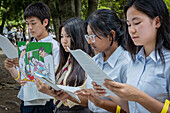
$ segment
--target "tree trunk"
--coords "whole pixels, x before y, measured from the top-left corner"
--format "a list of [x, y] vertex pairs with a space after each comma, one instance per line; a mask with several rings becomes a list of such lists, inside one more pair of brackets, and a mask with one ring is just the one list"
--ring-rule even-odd
[[43, 2], [47, 4], [50, 9], [52, 20], [55, 34], [57, 42], [59, 40], [58, 35], [60, 23], [59, 16], [60, 18], [59, 9], [58, 5], [59, 6], [58, 4], [60, 3], [58, 1], [50, 0], [44, 0]]
[[93, 12], [97, 10], [98, 0], [88, 0], [88, 10], [87, 17], [93, 13]]
[[62, 23], [66, 20], [72, 17], [73, 17], [77, 16], [75, 14], [75, 0], [58, 0], [60, 1], [59, 5], [60, 9], [60, 22]]
[[56, 38], [57, 41], [59, 41], [59, 31], [60, 21], [58, 17], [52, 16], [53, 24]]
[[[59, 28], [60, 24], [64, 22], [66, 20], [72, 17], [75, 17], [76, 16], [75, 5], [75, 0], [43, 0], [43, 2], [47, 4], [51, 11], [51, 15], [53, 22], [53, 27], [54, 25], [55, 34], [58, 41], [58, 36]], [[82, 7], [79, 4], [80, 8]], [[81, 13], [81, 8], [80, 11], [79, 13]]]
[[81, 17], [81, 0], [75, 0], [75, 13], [76, 17]]
[[5, 24], [6, 18], [6, 14], [5, 11], [2, 15], [2, 24], [0, 26], [0, 34], [4, 33], [3, 32], [3, 28]]

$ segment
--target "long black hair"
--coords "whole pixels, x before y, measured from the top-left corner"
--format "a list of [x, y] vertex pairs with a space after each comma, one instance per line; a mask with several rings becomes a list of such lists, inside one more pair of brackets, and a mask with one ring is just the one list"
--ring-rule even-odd
[[[56, 72], [56, 76], [57, 74], [61, 74], [63, 66], [66, 64], [68, 58], [70, 53], [65, 51], [61, 43], [61, 31], [63, 26], [66, 32], [69, 35], [71, 42], [70, 46], [71, 45], [70, 49], [72, 50], [79, 49], [83, 50], [83, 51], [92, 56], [94, 55], [94, 53], [90, 46], [85, 39], [84, 36], [86, 33], [85, 27], [84, 24], [84, 20], [81, 19], [76, 17], [74, 17], [67, 20], [63, 23], [61, 25], [59, 29], [59, 33], [60, 51], [60, 57], [59, 66]], [[66, 84], [70, 86], [79, 86], [83, 84], [85, 79], [85, 72], [82, 68], [74, 58], [71, 54], [70, 56], [71, 64], [72, 65], [71, 70], [68, 77], [66, 81]]]
[[[124, 35], [124, 26], [125, 22], [123, 20], [119, 19], [119, 18], [114, 11], [107, 9], [99, 9], [101, 10], [97, 10], [90, 15], [87, 19], [85, 23], [85, 25], [87, 30], [87, 25], [89, 25], [92, 30], [92, 31], [100, 40], [100, 36], [99, 38], [98, 34], [104, 34], [104, 37], [107, 38], [108, 38], [108, 35], [112, 37], [112, 43], [111, 41], [110, 47], [113, 43], [113, 41], [116, 41], [117, 41], [119, 46], [120, 44], [125, 50]], [[111, 30], [114, 30], [116, 34], [115, 36], [115, 40], [113, 40], [112, 33], [111, 35]]]
[[[161, 25], [158, 29], [157, 36], [156, 40], [155, 51], [159, 51], [158, 52], [163, 63], [163, 64], [165, 63], [164, 58], [164, 56], [161, 50], [162, 48], [163, 47], [164, 47], [169, 50], [170, 50], [170, 19], [168, 10], [166, 6], [166, 5], [163, 0], [130, 0], [126, 6], [125, 5], [124, 12], [126, 16], [126, 14], [128, 9], [133, 6], [135, 9], [142, 12], [148, 16], [152, 19], [153, 19], [157, 16], [159, 17], [161, 24]], [[135, 55], [138, 53], [142, 46], [136, 46], [133, 42], [128, 32], [128, 27], [126, 24], [126, 31], [125, 35], [126, 39], [127, 49], [132, 55], [132, 58], [135, 62]], [[155, 52], [155, 55], [157, 59], [157, 52]]]

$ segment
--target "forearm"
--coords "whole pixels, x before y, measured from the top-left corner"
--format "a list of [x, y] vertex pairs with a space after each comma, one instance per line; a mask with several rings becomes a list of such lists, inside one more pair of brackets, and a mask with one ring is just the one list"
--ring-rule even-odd
[[112, 101], [104, 99], [100, 99], [100, 103], [96, 104], [96, 106], [104, 109], [111, 112], [115, 113], [116, 111], [117, 105]]
[[[9, 70], [10, 73], [12, 76], [17, 82], [20, 83], [20, 80], [22, 80], [20, 79], [20, 75], [18, 73], [17, 69], [14, 67], [11, 70]], [[19, 77], [19, 78], [18, 77]], [[17, 79], [18, 78], [18, 79]]]
[[79, 95], [78, 96], [81, 102], [80, 103], [74, 98], [70, 96], [69, 97], [68, 99], [78, 104], [83, 106], [88, 107], [88, 101], [87, 97], [86, 97]]
[[[165, 104], [157, 100], [143, 92], [141, 92], [139, 96], [139, 98], [137, 98], [136, 102], [138, 102], [140, 104], [146, 109], [152, 113], [160, 113], [164, 105]], [[169, 109], [167, 113], [170, 113]]]
[[112, 99], [112, 101], [121, 107], [121, 109], [122, 109], [127, 112], [129, 112], [128, 101], [123, 100], [119, 97], [117, 96], [113, 96], [109, 95], [108, 97]]

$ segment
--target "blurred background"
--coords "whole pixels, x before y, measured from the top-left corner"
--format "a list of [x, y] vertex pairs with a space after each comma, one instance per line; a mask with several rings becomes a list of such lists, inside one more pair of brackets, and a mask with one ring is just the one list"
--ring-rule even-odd
[[[10, 39], [14, 37], [15, 37], [16, 42], [18, 40], [24, 40], [28, 39], [29, 35], [27, 32], [25, 20], [23, 18], [23, 13], [25, 9], [29, 4], [34, 2], [37, 1], [41, 1], [48, 5], [51, 11], [51, 24], [49, 30], [50, 35], [51, 35], [58, 40], [58, 29], [61, 23], [69, 18], [74, 17], [80, 17], [85, 20], [89, 15], [97, 9], [105, 8], [110, 9], [116, 11], [120, 18], [124, 19], [123, 8], [127, 1], [128, 0], [0, 0], [0, 34], [3, 34]], [[166, 3], [168, 7], [168, 8], [170, 12], [170, 0], [164, 0]]]

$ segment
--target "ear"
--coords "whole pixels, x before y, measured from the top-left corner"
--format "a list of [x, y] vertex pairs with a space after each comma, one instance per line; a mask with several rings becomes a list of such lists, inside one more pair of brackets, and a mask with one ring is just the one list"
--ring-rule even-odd
[[46, 27], [48, 24], [48, 19], [46, 17], [43, 21], [43, 25]]
[[113, 36], [113, 41], [114, 39], [115, 41], [115, 32], [116, 31], [112, 30], [110, 32], [112, 36], [112, 38], [111, 36], [110, 39], [111, 41], [112, 39]]
[[161, 25], [161, 24], [159, 16], [156, 16], [154, 20], [155, 20], [155, 27], [158, 29]]

